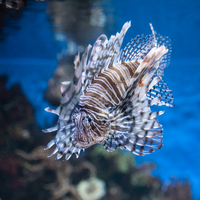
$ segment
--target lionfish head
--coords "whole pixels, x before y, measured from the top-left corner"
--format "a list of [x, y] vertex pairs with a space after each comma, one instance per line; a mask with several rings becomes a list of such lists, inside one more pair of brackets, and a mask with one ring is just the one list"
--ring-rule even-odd
[[[80, 112], [74, 116], [74, 121], [76, 128], [74, 135], [73, 141], [72, 141], [74, 145], [78, 148], [82, 149], [87, 148], [95, 144], [100, 143], [101, 143], [107, 139], [107, 135], [106, 137], [105, 134], [101, 135], [97, 130], [95, 127], [94, 120], [93, 116], [92, 115], [85, 112]], [[106, 128], [105, 130], [104, 134], [106, 132]]]

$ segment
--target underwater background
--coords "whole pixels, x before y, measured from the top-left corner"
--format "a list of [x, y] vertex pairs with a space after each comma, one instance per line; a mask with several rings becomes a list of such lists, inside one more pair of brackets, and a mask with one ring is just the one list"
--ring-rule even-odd
[[[154, 0], [150, 1], [128, 0], [119, 1], [109, 0], [78, 0], [44, 1], [0, 0], [0, 200], [13, 199], [94, 199], [130, 199], [137, 200], [157, 199], [165, 200], [178, 199], [185, 200], [189, 199], [200, 200], [200, 148], [199, 144], [200, 138], [200, 53], [199, 49], [200, 43], [200, 1], [196, 0], [187, 1], [173, 0], [164, 1]], [[41, 131], [42, 128], [50, 127], [56, 122], [56, 117], [44, 111], [46, 107], [55, 107], [59, 105], [60, 95], [59, 87], [61, 81], [70, 80], [74, 71], [73, 60], [77, 52], [83, 52], [89, 43], [93, 44], [98, 36], [102, 34], [110, 35], [120, 31], [123, 24], [131, 19], [131, 26], [123, 42], [123, 46], [132, 38], [139, 34], [151, 34], [149, 23], [153, 25], [155, 30], [159, 33], [170, 38], [172, 42], [172, 53], [170, 65], [165, 70], [164, 79], [174, 94], [174, 108], [163, 107], [165, 114], [159, 117], [159, 121], [163, 126], [164, 130], [163, 141], [164, 145], [162, 149], [144, 157], [139, 157], [121, 150], [109, 153], [97, 145], [90, 148], [80, 155], [79, 160], [74, 158], [66, 162], [56, 161], [52, 158], [47, 158], [48, 152], [42, 150], [55, 134], [46, 134]], [[87, 187], [93, 186], [95, 187], [90, 191]]]

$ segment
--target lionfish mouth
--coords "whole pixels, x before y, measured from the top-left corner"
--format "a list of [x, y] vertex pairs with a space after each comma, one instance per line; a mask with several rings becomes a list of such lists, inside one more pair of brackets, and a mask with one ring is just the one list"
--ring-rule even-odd
[[96, 140], [96, 138], [92, 140], [88, 140], [84, 141], [86, 140], [82, 140], [79, 138], [75, 137], [73, 141], [72, 142], [75, 147], [80, 149], [84, 149], [89, 147], [95, 144], [100, 143], [101, 143], [107, 139], [106, 137], [98, 137]]
[[91, 142], [82, 142], [78, 141], [80, 142], [74, 141], [73, 140], [73, 144], [74, 144], [76, 148], [83, 149], [87, 148], [93, 145]]

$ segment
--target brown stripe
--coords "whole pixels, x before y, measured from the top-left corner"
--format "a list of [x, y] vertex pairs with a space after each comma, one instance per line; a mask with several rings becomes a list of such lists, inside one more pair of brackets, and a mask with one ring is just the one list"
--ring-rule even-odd
[[150, 148], [149, 153], [151, 153], [155, 150], [153, 149], [151, 149]]
[[[104, 94], [102, 94], [102, 91], [99, 91], [99, 94], [97, 94], [89, 90], [90, 91], [86, 92], [85, 96], [88, 97], [93, 97], [99, 100], [104, 106], [102, 107], [100, 107], [98, 103], [98, 107], [103, 108], [105, 108], [106, 104], [107, 106], [107, 101], [104, 97]], [[91, 104], [97, 105], [97, 103], [92, 100], [91, 99]], [[107, 98], [109, 98], [108, 96]]]
[[[122, 76], [121, 73], [119, 74], [118, 75], [117, 70], [114, 70], [109, 68], [107, 71], [107, 73], [113, 77], [114, 81], [115, 84], [118, 89], [118, 91], [122, 92], [119, 94], [122, 95], [123, 95], [125, 91], [126, 87], [125, 87], [126, 85], [125, 83], [125, 86], [124, 86], [123, 81], [125, 82], [126, 83], [125, 79], [126, 78]], [[123, 67], [121, 64], [119, 67]], [[122, 82], [121, 78], [123, 78], [123, 80]], [[121, 77], [119, 76], [121, 75]]]
[[112, 66], [110, 67], [109, 68], [109, 69], [114, 70], [116, 73], [117, 71], [117, 73], [119, 76], [125, 88], [127, 88], [127, 83], [126, 85], [125, 77], [121, 74], [120, 70], [119, 70], [113, 66]]
[[91, 124], [91, 127], [94, 132], [99, 136], [103, 135], [101, 134], [103, 133], [100, 133], [94, 124]]
[[[121, 99], [121, 95], [116, 85], [113, 81], [107, 74], [101, 73], [100, 72], [100, 77], [103, 76], [101, 77], [105, 77], [110, 84], [111, 86], [114, 90], [113, 92], [112, 90], [113, 94], [115, 92], [115, 93], [119, 99]], [[116, 103], [118, 103], [120, 102], [115, 100]]]
[[94, 112], [101, 113], [105, 114], [106, 113], [101, 111], [103, 110], [97, 108], [97, 107], [92, 106], [94, 107], [87, 105], [81, 106], [81, 105], [78, 107], [83, 108], [93, 110]]
[[131, 62], [123, 62], [123, 64], [128, 70], [131, 77], [132, 77], [135, 71], [137, 66], [133, 66], [135, 65]]
[[[105, 89], [105, 95], [107, 91], [112, 98], [112, 100], [113, 100], [117, 103], [118, 103], [118, 99], [113, 95], [113, 91], [109, 88], [105, 82], [102, 82], [105, 80], [101, 79], [97, 79], [93, 81], [92, 84], [98, 83], [99, 84]], [[112, 104], [112, 103], [111, 99], [109, 103]], [[110, 99], [108, 95], [107, 97]], [[114, 104], [113, 106], [115, 106]]]

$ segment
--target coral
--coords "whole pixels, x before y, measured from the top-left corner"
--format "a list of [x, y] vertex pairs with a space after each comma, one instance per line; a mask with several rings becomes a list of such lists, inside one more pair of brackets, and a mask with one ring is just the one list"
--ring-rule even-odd
[[[22, 151], [18, 150], [17, 149], [16, 154], [23, 158], [25, 161], [23, 163], [24, 168], [31, 172], [27, 178], [24, 181], [28, 182], [37, 180], [44, 176], [47, 171], [51, 171], [51, 174], [54, 174], [55, 181], [52, 182], [54, 183], [44, 184], [45, 189], [50, 191], [52, 196], [48, 199], [54, 200], [58, 199], [62, 197], [67, 193], [71, 193], [76, 199], [80, 199], [80, 198], [75, 188], [70, 182], [70, 176], [73, 170], [72, 165], [68, 162], [56, 161], [47, 157], [50, 152], [51, 151], [44, 151], [44, 147], [40, 146], [32, 151], [30, 154], [28, 154]], [[26, 161], [37, 161], [37, 164], [33, 164], [33, 165]]]
[[139, 165], [135, 165], [134, 156], [129, 152], [123, 152], [119, 150], [112, 152], [106, 152], [102, 146], [98, 145], [91, 150], [87, 153], [86, 158], [92, 162], [97, 168], [97, 174], [100, 179], [104, 180], [107, 184], [107, 193], [104, 199], [113, 199], [117, 200], [124, 199], [130, 199], [139, 200], [144, 197], [150, 200], [152, 196], [155, 197], [159, 196], [161, 194], [161, 190], [162, 182], [156, 178], [151, 175], [151, 171], [155, 168], [155, 164], [151, 163], [146, 163]]
[[[81, 188], [88, 184], [95, 186], [95, 194], [91, 193], [93, 192], [88, 193], [88, 199], [94, 199], [95, 195], [101, 196], [105, 193], [105, 189], [103, 183], [99, 179], [95, 178], [96, 174], [96, 168], [89, 162], [83, 161], [77, 165], [75, 163], [58, 161], [48, 157], [51, 151], [44, 151], [44, 146], [40, 146], [35, 149], [29, 154], [26, 153], [20, 150], [16, 150], [16, 154], [25, 160], [21, 163], [25, 169], [29, 171], [29, 176], [25, 177], [24, 180], [26, 183], [42, 179], [42, 177], [45, 177], [48, 171], [51, 171], [51, 177], [47, 177], [51, 182], [43, 185], [44, 189], [49, 190], [51, 194], [50, 200], [54, 200], [62, 198], [67, 194], [70, 194], [74, 198], [80, 200], [83, 194]], [[85, 170], [89, 172], [89, 180], [80, 182], [77, 187], [79, 192], [77, 192], [75, 185], [71, 182], [79, 182], [82, 178], [77, 178], [82, 171], [84, 173]], [[30, 164], [34, 161], [38, 164]]]
[[16, 157], [11, 154], [6, 154], [8, 155], [2, 155], [0, 158], [0, 180], [1, 184], [3, 184], [7, 187], [11, 189], [14, 189], [19, 187], [23, 185], [23, 183], [18, 180], [17, 177], [19, 176], [20, 172], [20, 162]]
[[[24, 183], [21, 179], [22, 172], [24, 168], [23, 167], [19, 158], [15, 155], [14, 151], [17, 147], [27, 152], [34, 148], [35, 145], [39, 145], [43, 141], [41, 138], [42, 132], [37, 126], [34, 119], [34, 112], [32, 107], [21, 90], [20, 86], [17, 84], [13, 86], [8, 90], [5, 87], [7, 80], [7, 76], [1, 76], [0, 79], [0, 117], [0, 181], [0, 195], [2, 199], [23, 199], [24, 192], [20, 190], [25, 187]], [[11, 189], [14, 192], [10, 192]]]
[[[90, 152], [89, 158], [87, 158], [93, 161], [91, 162], [94, 162], [96, 166], [100, 166], [102, 167], [100, 163], [101, 163], [104, 158], [108, 164], [109, 165], [113, 165], [113, 166], [112, 170], [110, 167], [111, 172], [116, 171], [123, 173], [128, 173], [133, 167], [135, 162], [133, 154], [129, 152], [123, 152], [118, 149], [112, 152], [108, 152], [100, 145], [96, 145]], [[110, 170], [106, 167], [105, 165], [106, 170]], [[98, 155], [98, 157], [95, 156]], [[115, 163], [115, 165], [112, 164]], [[99, 171], [101, 171], [100, 168]]]
[[33, 135], [36, 136], [36, 141], [40, 138], [39, 134], [41, 131], [37, 126], [34, 119], [34, 112], [32, 107], [22, 92], [20, 87], [18, 84], [13, 86], [11, 89], [7, 90], [5, 89], [5, 85], [8, 77], [2, 76], [0, 79], [0, 114], [1, 112], [0, 119], [0, 145], [5, 148], [1, 148], [0, 152], [3, 153], [4, 150], [8, 151], [12, 151], [16, 146], [16, 141], [19, 141], [18, 145], [23, 146], [21, 147], [25, 150], [31, 149], [29, 148], [34, 147], [29, 144], [34, 145], [34, 140]]
[[190, 188], [190, 184], [188, 180], [183, 180], [185, 181], [181, 182], [177, 179], [176, 178], [172, 178], [172, 179], [168, 184], [165, 190], [164, 189], [164, 194], [162, 198], [159, 200], [173, 200], [171, 199], [180, 200], [187, 200], [192, 199], [191, 189]]
[[101, 199], [106, 193], [105, 187], [105, 183], [101, 180], [95, 177], [91, 177], [87, 180], [84, 180], [80, 182], [77, 186], [77, 190], [79, 194], [83, 200], [94, 200]]
[[[156, 167], [154, 163], [144, 163], [140, 165], [136, 165], [133, 154], [129, 152], [124, 152], [119, 150], [109, 153], [100, 145], [96, 145], [88, 149], [86, 154], [82, 153], [79, 159], [76, 159], [74, 155], [70, 160], [66, 162], [55, 160], [55, 156], [50, 158], [46, 157], [53, 151], [51, 150], [44, 151], [44, 145], [48, 142], [43, 140], [50, 140], [51, 134], [45, 136], [37, 126], [34, 120], [34, 113], [33, 109], [22, 92], [19, 85], [14, 86], [8, 90], [5, 89], [6, 77], [0, 77], [0, 136], [0, 184], [0, 195], [2, 199], [11, 200], [19, 200], [23, 199], [36, 200], [44, 199], [55, 200], [82, 200], [86, 199], [117, 200], [169, 200], [173, 199], [180, 200], [191, 200], [191, 192], [190, 183], [187, 181], [172, 180], [167, 186], [157, 178], [151, 175], [151, 171]], [[90, 184], [93, 187], [91, 191]]]
[[97, 174], [99, 178], [106, 182], [107, 186], [107, 192], [103, 200], [109, 199], [110, 200], [119, 200], [123, 199], [128, 200], [142, 200], [140, 199], [149, 200], [153, 199], [158, 200], [170, 200], [166, 198], [171, 194], [173, 198], [176, 192], [180, 193], [181, 188], [185, 188], [185, 191], [187, 191], [188, 195], [185, 195], [185, 200], [191, 200], [191, 191], [190, 186], [188, 181], [187, 184], [179, 182], [179, 184], [170, 183], [167, 190], [163, 190], [164, 183], [163, 183], [157, 178], [151, 175], [151, 173], [157, 166], [153, 163], [145, 163], [138, 165], [135, 164], [134, 157], [130, 152], [123, 152], [117, 150], [113, 152], [106, 152], [102, 146], [98, 145], [89, 150], [85, 156], [88, 161], [92, 162], [95, 166], [97, 170]]

